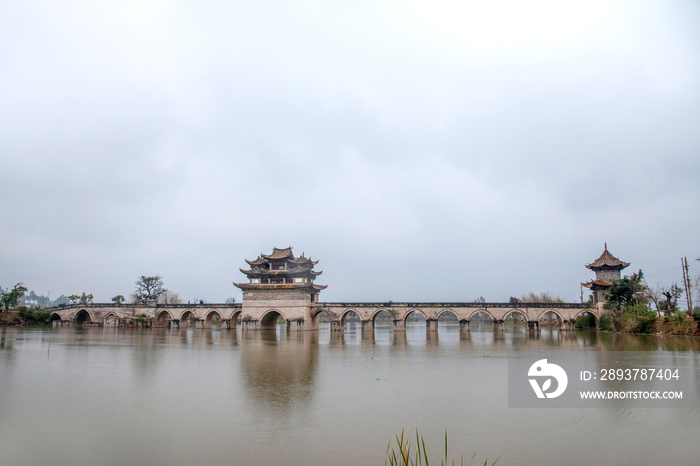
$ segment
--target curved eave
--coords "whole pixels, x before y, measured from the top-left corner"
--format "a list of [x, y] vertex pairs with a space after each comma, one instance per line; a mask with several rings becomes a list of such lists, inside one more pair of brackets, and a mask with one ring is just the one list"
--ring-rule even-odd
[[581, 285], [587, 288], [591, 289], [595, 287], [596, 288], [607, 288], [611, 286], [612, 286], [612, 282], [611, 282], [604, 280], [592, 280], [592, 281], [581, 283]]
[[594, 271], [599, 270], [610, 269], [621, 270], [629, 266], [631, 264], [629, 263], [618, 261], [618, 263], [610, 264], [607, 263], [598, 264], [597, 261], [595, 262], [584, 266], [587, 268]]
[[586, 268], [593, 270], [600, 269], [610, 268], [611, 269], [617, 269], [621, 270], [629, 266], [631, 264], [620, 260], [614, 256], [608, 251], [606, 246], [603, 252], [600, 257], [593, 262], [586, 265]]
[[301, 257], [297, 258], [293, 258], [288, 261], [291, 263], [293, 263], [299, 265], [303, 265], [311, 262], [309, 259]]
[[290, 290], [294, 289], [301, 290], [310, 290], [319, 291], [328, 287], [325, 285], [319, 285], [307, 283], [287, 284], [263, 284], [241, 283], [236, 283], [232, 283], [238, 288], [244, 290]]
[[248, 276], [258, 277], [277, 276], [316, 276], [320, 274], [309, 269], [295, 270], [267, 270], [263, 271], [249, 270], [239, 269], [242, 273]]
[[253, 266], [257, 266], [265, 264], [265, 261], [261, 258], [260, 257], [253, 261], [250, 261], [246, 259], [245, 260], [249, 265]]

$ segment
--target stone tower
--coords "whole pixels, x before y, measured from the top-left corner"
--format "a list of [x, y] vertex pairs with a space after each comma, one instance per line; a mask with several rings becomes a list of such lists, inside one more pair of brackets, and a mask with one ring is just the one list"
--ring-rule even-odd
[[604, 251], [599, 258], [592, 263], [585, 266], [596, 273], [596, 278], [581, 285], [592, 290], [594, 303], [602, 303], [606, 302], [605, 293], [610, 287], [613, 281], [621, 278], [621, 270], [629, 266], [631, 264], [621, 261], [610, 253], [607, 249], [607, 244], [605, 243]]
[[246, 260], [251, 269], [239, 269], [248, 279], [248, 283], [233, 283], [242, 290], [242, 317], [250, 316], [261, 328], [274, 328], [280, 315], [286, 320], [288, 326], [296, 324], [297, 327], [311, 328], [313, 306], [318, 300], [319, 292], [328, 286], [314, 284], [314, 279], [323, 272], [312, 271], [317, 262], [303, 256], [295, 257], [292, 252], [292, 247], [282, 249], [274, 248], [271, 255], [262, 254], [253, 261]]

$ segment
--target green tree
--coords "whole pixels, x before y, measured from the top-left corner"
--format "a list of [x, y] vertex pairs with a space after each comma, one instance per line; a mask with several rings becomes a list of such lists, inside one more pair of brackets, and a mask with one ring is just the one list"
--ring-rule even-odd
[[74, 294], [67, 297], [71, 304], [77, 304], [80, 300], [81, 297], [77, 295]]
[[641, 268], [638, 273], [634, 273], [621, 279], [613, 280], [613, 283], [606, 293], [607, 302], [604, 307], [609, 310], [614, 330], [619, 331], [621, 327], [622, 315], [629, 309], [636, 309], [638, 304], [646, 304], [646, 296], [645, 298], [646, 287], [643, 281], [644, 277]]
[[161, 276], [142, 276], [135, 282], [136, 286], [134, 293], [134, 295], [137, 301], [143, 303], [154, 302], [161, 296], [169, 292], [164, 287], [163, 281]]
[[112, 298], [111, 299], [112, 302], [117, 305], [120, 305], [125, 302], [125, 299], [123, 295], [118, 295]]
[[92, 303], [93, 299], [93, 295], [91, 294], [86, 295], [86, 294], [87, 293], [83, 292], [79, 300], [80, 304], [85, 304]]
[[17, 283], [12, 290], [4, 291], [0, 296], [0, 302], [2, 302], [5, 311], [9, 311], [11, 307], [16, 306], [24, 295], [27, 289], [22, 283]]

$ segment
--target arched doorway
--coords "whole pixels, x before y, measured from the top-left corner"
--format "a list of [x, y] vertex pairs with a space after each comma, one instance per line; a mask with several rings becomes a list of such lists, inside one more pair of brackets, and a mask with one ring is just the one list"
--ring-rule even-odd
[[287, 322], [283, 315], [279, 311], [275, 310], [270, 310], [261, 318], [260, 323], [260, 328], [268, 330], [274, 330], [278, 328], [278, 326], [284, 326]]
[[74, 322], [77, 325], [82, 325], [88, 322], [91, 322], [92, 320], [91, 316], [87, 310], [83, 309], [82, 309], [75, 315]]

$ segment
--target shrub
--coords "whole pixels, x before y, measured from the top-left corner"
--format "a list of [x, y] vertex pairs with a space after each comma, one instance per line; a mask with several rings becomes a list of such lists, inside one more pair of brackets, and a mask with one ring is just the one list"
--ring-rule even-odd
[[40, 324], [44, 324], [48, 320], [50, 316], [50, 312], [46, 311], [41, 308], [33, 308], [21, 306], [17, 308], [20, 319], [22, 323], [29, 325]]
[[645, 303], [635, 303], [629, 306], [619, 318], [622, 330], [631, 333], [654, 333], [654, 324], [657, 318], [657, 313], [649, 308]]
[[591, 328], [596, 326], [595, 317], [591, 314], [587, 314], [581, 315], [575, 320], [575, 328]]
[[600, 319], [600, 330], [608, 331], [612, 331], [613, 329], [612, 321], [608, 315], [602, 315]]

